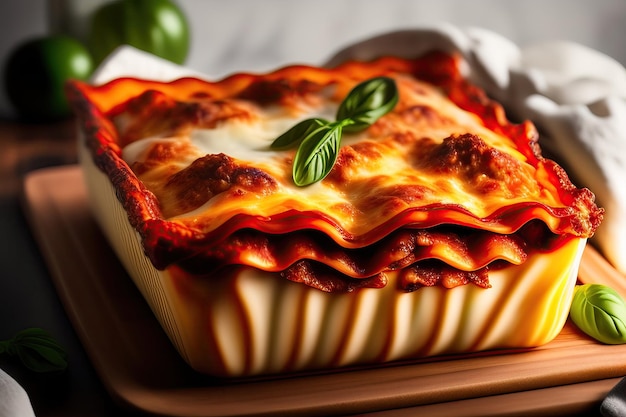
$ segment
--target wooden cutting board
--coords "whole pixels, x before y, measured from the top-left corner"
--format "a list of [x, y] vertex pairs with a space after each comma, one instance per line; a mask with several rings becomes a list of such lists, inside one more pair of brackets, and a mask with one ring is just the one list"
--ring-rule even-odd
[[[442, 358], [435, 361], [399, 363], [379, 367], [338, 370], [333, 372], [243, 381], [224, 381], [200, 375], [192, 371], [177, 354], [141, 296], [107, 244], [90, 213], [79, 166], [44, 169], [29, 174], [24, 183], [24, 209], [35, 237], [39, 244], [60, 298], [95, 368], [110, 394], [124, 406], [144, 412], [172, 416], [297, 415], [340, 415], [370, 413], [374, 415], [402, 415], [406, 413], [436, 416], [559, 414], [569, 415], [596, 408], [604, 396], [626, 373], [626, 345], [606, 346], [589, 339], [568, 322], [554, 342], [530, 351]], [[581, 281], [606, 283], [626, 295], [626, 278], [610, 267], [590, 246], [585, 253], [580, 271]]]

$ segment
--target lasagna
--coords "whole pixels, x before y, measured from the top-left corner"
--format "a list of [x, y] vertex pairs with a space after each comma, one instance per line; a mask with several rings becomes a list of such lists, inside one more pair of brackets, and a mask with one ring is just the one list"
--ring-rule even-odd
[[[267, 74], [239, 73], [214, 83], [187, 77], [166, 83], [124, 77], [98, 87], [74, 81], [68, 89], [82, 126], [85, 157], [104, 176], [123, 212], [122, 221], [127, 222], [148, 262], [141, 267], [167, 272], [172, 280], [170, 291], [177, 292], [176, 309], [186, 309], [185, 318], [203, 310], [211, 287], [223, 288], [227, 278], [251, 274], [276, 284], [284, 282], [310, 292], [336, 297], [376, 293], [418, 294], [431, 287], [449, 293], [464, 287], [502, 294], [492, 279], [509, 271], [523, 270], [530, 260], [567, 252], [560, 273], [569, 284], [560, 284], [559, 303], [567, 304], [584, 241], [592, 235], [602, 220], [603, 210], [595, 205], [592, 191], [574, 186], [561, 166], [541, 155], [537, 132], [531, 122], [511, 123], [502, 107], [462, 77], [457, 56], [435, 52], [413, 59], [383, 57], [371, 62], [351, 61], [330, 69], [310, 66], [289, 66]], [[310, 118], [332, 119], [341, 101], [358, 82], [381, 76], [394, 79], [400, 96], [395, 107], [364, 131], [344, 134], [335, 166], [322, 181], [303, 187], [296, 186], [291, 175], [295, 149], [275, 150], [270, 146], [277, 137], [302, 120]], [[467, 346], [428, 351], [426, 355], [507, 346], [527, 346], [522, 342], [482, 344], [475, 340]], [[207, 343], [226, 349], [214, 334], [193, 350], [207, 357]], [[546, 339], [554, 336], [567, 315], [562, 305]], [[406, 349], [384, 360], [425, 355], [424, 351]], [[237, 374], [256, 373], [249, 358]], [[534, 273], [537, 281], [559, 280], [552, 274]], [[224, 358], [217, 373], [230, 374]], [[373, 354], [368, 353], [354, 362], [369, 362]], [[301, 369], [292, 363], [275, 371]], [[182, 333], [193, 332], [191, 323]]]

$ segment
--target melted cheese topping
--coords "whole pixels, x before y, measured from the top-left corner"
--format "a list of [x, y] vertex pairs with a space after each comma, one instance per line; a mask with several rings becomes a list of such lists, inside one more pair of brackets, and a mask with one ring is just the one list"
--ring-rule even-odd
[[[429, 209], [434, 205], [451, 207], [446, 221], [474, 224], [495, 215], [503, 207], [533, 202], [552, 207], [565, 207], [552, 183], [544, 180], [543, 165], [533, 166], [511, 138], [487, 128], [479, 116], [458, 107], [435, 86], [399, 74], [396, 78], [399, 87], [400, 101], [395, 110], [363, 133], [344, 135], [338, 162], [327, 179], [307, 187], [296, 187], [291, 178], [292, 162], [295, 150], [278, 152], [269, 149], [273, 140], [300, 120], [312, 117], [332, 119], [338, 105], [328, 91], [316, 98], [317, 106], [300, 106], [296, 113], [292, 108], [249, 106], [244, 117], [226, 118], [210, 128], [194, 125], [170, 129], [176, 136], [153, 136], [132, 142], [124, 148], [123, 157], [158, 200], [164, 217], [205, 233], [211, 232], [238, 215], [271, 218], [288, 213], [322, 213], [331, 223], [323, 230], [332, 235], [336, 224], [341, 226], [341, 237], [335, 233], [335, 240], [347, 246], [353, 246], [346, 240], [355, 240], [400, 215], [414, 227], [429, 226]], [[239, 184], [230, 184], [219, 192], [204, 194], [180, 194], [197, 185], [204, 187], [201, 173], [192, 173], [196, 168], [191, 165], [204, 156], [225, 154], [236, 167], [252, 167], [270, 178], [274, 188], [260, 189]], [[494, 222], [487, 226], [493, 231], [510, 232], [519, 227], [518, 223], [503, 225]], [[190, 172], [185, 181], [173, 176], [186, 170]], [[144, 123], [140, 117], [126, 127]], [[236, 107], [236, 99], [229, 103]]]

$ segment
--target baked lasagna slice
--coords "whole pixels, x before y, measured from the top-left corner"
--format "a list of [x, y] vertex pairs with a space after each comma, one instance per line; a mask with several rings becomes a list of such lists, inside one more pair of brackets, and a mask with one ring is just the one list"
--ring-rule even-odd
[[[503, 108], [462, 78], [457, 57], [436, 52], [414, 59], [384, 57], [372, 62], [349, 62], [331, 69], [292, 65], [268, 74], [237, 74], [214, 83], [186, 77], [169, 83], [122, 78], [98, 87], [76, 82], [69, 89], [80, 117], [84, 122], [84, 140], [89, 157], [108, 180], [153, 269], [170, 273], [181, 299], [199, 297], [200, 286], [216, 285], [245, 271], [329, 294], [349, 294], [386, 289], [401, 294], [418, 293], [431, 286], [448, 290], [468, 286], [492, 292], [492, 275], [522, 267], [530, 259], [568, 250], [564, 266], [569, 284], [564, 294], [571, 294], [572, 281], [585, 239], [593, 235], [603, 216], [590, 190], [574, 186], [561, 166], [541, 155], [534, 126], [530, 122], [510, 123]], [[335, 166], [324, 180], [304, 187], [294, 185], [292, 171], [295, 149], [275, 150], [270, 147], [276, 138], [302, 120], [313, 118], [333, 119], [340, 103], [356, 84], [380, 75], [394, 79], [400, 96], [395, 108], [362, 132], [344, 134]], [[483, 345], [475, 340], [471, 347], [446, 348], [440, 351], [474, 350]], [[555, 279], [538, 270], [539, 282]], [[556, 321], [564, 323], [562, 311]]]

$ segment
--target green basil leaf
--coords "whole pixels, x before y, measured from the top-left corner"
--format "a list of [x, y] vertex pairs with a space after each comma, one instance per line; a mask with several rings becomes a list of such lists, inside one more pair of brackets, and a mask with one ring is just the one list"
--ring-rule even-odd
[[329, 124], [329, 122], [323, 119], [317, 118], [313, 118], [304, 120], [298, 123], [274, 140], [270, 146], [272, 149], [279, 150], [289, 149], [290, 148], [300, 144], [304, 138], [319, 127]]
[[326, 177], [331, 170], [338, 157], [342, 132], [358, 132], [373, 124], [376, 120], [393, 109], [398, 101], [398, 91], [394, 80], [388, 77], [376, 77], [358, 84], [341, 103], [337, 112], [336, 121], [332, 123], [320, 118], [312, 118], [301, 121], [273, 141], [269, 148], [276, 150], [288, 149], [299, 144], [298, 149], [294, 158], [292, 176], [296, 185], [301, 186], [309, 185]]
[[340, 105], [336, 116], [337, 120], [350, 119], [355, 122], [351, 125], [346, 127], [345, 132], [356, 132], [367, 128], [382, 116], [392, 110], [398, 102], [399, 98], [397, 87], [394, 80], [388, 77], [377, 77], [364, 81], [353, 88]]
[[1, 347], [0, 353], [6, 353], [12, 356], [17, 356], [26, 367], [31, 370], [37, 372], [47, 372], [64, 370], [68, 364], [66, 352], [64, 350], [49, 333], [39, 328], [29, 328], [19, 332], [11, 339], [0, 342]]
[[626, 343], [626, 304], [619, 294], [614, 290], [608, 286], [597, 284], [576, 285], [572, 304], [570, 310], [570, 317], [576, 326], [588, 335], [605, 344], [621, 344]]
[[302, 142], [294, 158], [293, 165], [293, 178], [296, 185], [301, 186], [305, 186], [321, 180], [326, 177], [331, 170], [339, 154], [341, 134], [344, 123], [330, 123], [320, 127], [309, 134]]
[[19, 357], [22, 363], [29, 369], [36, 372], [46, 372], [61, 371], [67, 368], [68, 364], [67, 357], [63, 351], [54, 347], [39, 345], [41, 346], [21, 346], [17, 351]]

